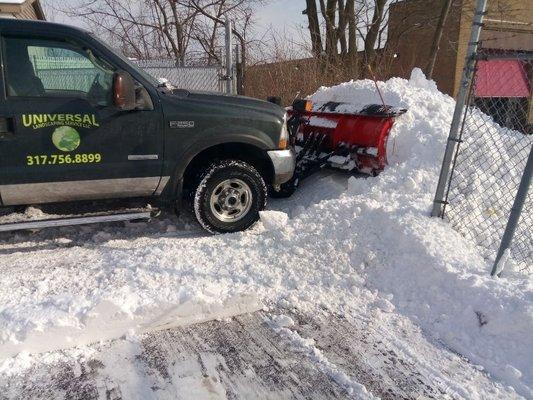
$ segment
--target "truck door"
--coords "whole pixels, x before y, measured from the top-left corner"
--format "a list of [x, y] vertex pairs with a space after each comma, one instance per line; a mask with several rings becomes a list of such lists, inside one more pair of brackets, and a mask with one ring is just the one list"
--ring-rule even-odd
[[28, 204], [91, 199], [148, 196], [155, 194], [161, 179], [163, 143], [161, 111], [156, 101], [147, 100], [151, 106], [132, 111], [122, 111], [113, 105], [113, 77], [117, 68], [85, 44], [70, 40], [19, 35], [3, 32], [2, 47], [4, 93], [0, 102], [0, 195], [4, 205]]

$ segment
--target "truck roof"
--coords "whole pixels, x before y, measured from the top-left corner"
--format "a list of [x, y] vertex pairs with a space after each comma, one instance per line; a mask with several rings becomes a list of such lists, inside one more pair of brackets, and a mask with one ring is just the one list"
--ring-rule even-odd
[[8, 18], [0, 18], [0, 28], [18, 28], [23, 30], [26, 32], [31, 33], [32, 30], [37, 29], [42, 29], [44, 25], [48, 29], [52, 29], [56, 32], [60, 32], [62, 30], [67, 31], [71, 33], [74, 31], [80, 33], [78, 34], [87, 35], [91, 33], [81, 28], [76, 27], [71, 25], [59, 24], [46, 21], [32, 20], [27, 20]]

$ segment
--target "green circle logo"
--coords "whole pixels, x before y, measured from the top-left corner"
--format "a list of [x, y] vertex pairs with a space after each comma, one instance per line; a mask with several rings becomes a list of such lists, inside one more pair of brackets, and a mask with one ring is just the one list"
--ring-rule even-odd
[[81, 142], [80, 136], [77, 130], [71, 127], [67, 126], [62, 126], [57, 128], [54, 132], [52, 136], [52, 141], [55, 146], [60, 150], [64, 152], [70, 152], [76, 150], [79, 146]]

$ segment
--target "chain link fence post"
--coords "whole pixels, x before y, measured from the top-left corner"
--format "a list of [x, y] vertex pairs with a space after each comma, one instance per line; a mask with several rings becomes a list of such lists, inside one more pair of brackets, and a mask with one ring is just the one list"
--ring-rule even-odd
[[446, 204], [445, 195], [451, 169], [452, 163], [458, 140], [458, 135], [466, 103], [467, 97], [475, 68], [475, 61], [474, 56], [477, 51], [484, 16], [486, 15], [487, 0], [478, 0], [477, 2], [466, 59], [456, 104], [442, 166], [431, 215], [433, 217], [443, 217]]
[[226, 57], [225, 61], [226, 65], [226, 74], [225, 78], [226, 80], [226, 93], [230, 94], [234, 94], [234, 81], [233, 54], [233, 42], [232, 21], [226, 17], [225, 22], [225, 45]]
[[503, 237], [495, 260], [491, 274], [493, 276], [501, 274], [504, 266], [499, 264], [505, 253], [510, 247], [527, 197], [533, 173], [533, 146], [531, 146], [528, 159], [517, 193]]

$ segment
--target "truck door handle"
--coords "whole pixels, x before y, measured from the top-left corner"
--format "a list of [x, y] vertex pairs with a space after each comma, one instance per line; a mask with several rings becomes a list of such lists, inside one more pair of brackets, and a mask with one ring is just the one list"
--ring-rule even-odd
[[11, 140], [15, 138], [14, 131], [14, 118], [8, 117], [0, 117], [0, 140]]

